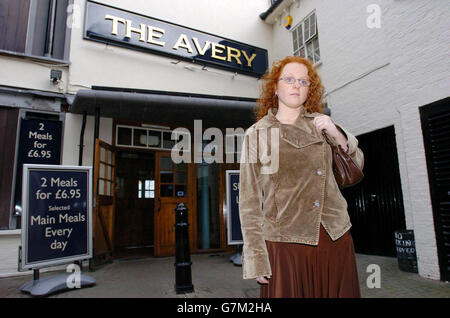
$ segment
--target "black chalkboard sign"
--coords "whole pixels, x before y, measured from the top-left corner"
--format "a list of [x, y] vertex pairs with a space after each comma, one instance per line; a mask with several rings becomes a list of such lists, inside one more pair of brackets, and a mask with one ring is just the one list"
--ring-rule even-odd
[[399, 269], [403, 271], [416, 273], [418, 272], [416, 251], [415, 246], [414, 232], [411, 230], [400, 230], [395, 232], [395, 242]]
[[25, 164], [23, 170], [23, 188], [22, 242], [21, 269], [34, 269], [73, 262], [73, 261], [87, 259], [92, 257], [92, 188], [91, 190], [92, 167], [40, 165]]
[[58, 120], [53, 120], [37, 118], [27, 118], [20, 121], [20, 128], [17, 163], [17, 172], [15, 194], [15, 198], [14, 203], [16, 207], [21, 207], [22, 191], [22, 170], [24, 164], [35, 164], [58, 165], [61, 163], [62, 122]]
[[228, 243], [230, 245], [234, 245], [243, 244], [243, 238], [241, 230], [241, 226], [239, 212], [239, 181], [240, 183], [239, 175], [240, 177], [239, 170], [226, 170], [226, 180], [227, 188], [226, 186], [227, 198], [227, 211]]

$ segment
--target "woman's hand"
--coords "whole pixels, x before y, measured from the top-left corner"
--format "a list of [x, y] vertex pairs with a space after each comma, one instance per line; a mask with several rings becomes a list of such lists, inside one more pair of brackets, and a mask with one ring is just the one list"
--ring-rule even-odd
[[262, 276], [263, 277], [257, 277], [256, 280], [258, 283], [263, 284], [268, 284], [269, 282], [267, 278]]
[[346, 137], [341, 133], [329, 116], [325, 115], [320, 115], [316, 117], [315, 117], [313, 121], [313, 123], [315, 126], [319, 134], [321, 134], [323, 129], [327, 130], [327, 134], [334, 138], [338, 144], [340, 144], [344, 151], [348, 151], [348, 145]]

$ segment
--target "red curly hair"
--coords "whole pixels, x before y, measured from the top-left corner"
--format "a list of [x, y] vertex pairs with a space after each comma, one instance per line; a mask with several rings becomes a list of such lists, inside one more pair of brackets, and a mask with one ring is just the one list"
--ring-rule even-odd
[[257, 102], [255, 112], [256, 120], [259, 120], [267, 114], [270, 108], [278, 108], [278, 98], [275, 94], [280, 76], [283, 69], [286, 64], [294, 62], [302, 64], [306, 66], [308, 70], [308, 75], [312, 85], [309, 88], [307, 99], [304, 105], [307, 112], [311, 113], [316, 112], [322, 112], [324, 107], [322, 101], [324, 90], [320, 77], [310, 61], [299, 56], [287, 56], [281, 60], [275, 61], [270, 68], [262, 78], [263, 82], [262, 87], [262, 92]]

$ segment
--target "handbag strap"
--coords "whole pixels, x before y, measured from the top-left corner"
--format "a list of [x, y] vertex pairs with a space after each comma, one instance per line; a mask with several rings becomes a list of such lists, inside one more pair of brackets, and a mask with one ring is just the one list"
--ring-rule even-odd
[[337, 146], [337, 144], [334, 140], [333, 138], [332, 138], [327, 134], [325, 129], [323, 129], [322, 132], [323, 137], [324, 137], [327, 142], [328, 143], [332, 146]]

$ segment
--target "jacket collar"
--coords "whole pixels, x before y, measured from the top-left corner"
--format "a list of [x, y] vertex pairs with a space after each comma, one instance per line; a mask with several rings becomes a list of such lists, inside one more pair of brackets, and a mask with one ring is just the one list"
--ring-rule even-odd
[[[273, 107], [269, 109], [267, 114], [256, 123], [256, 129], [263, 129], [271, 127], [280, 124], [279, 120], [275, 117], [278, 110], [278, 109]], [[295, 126], [301, 129], [305, 128], [304, 127], [304, 119], [307, 118], [314, 118], [322, 114], [317, 112], [311, 113], [307, 112], [304, 106], [305, 105], [301, 105], [300, 113], [293, 124]]]

